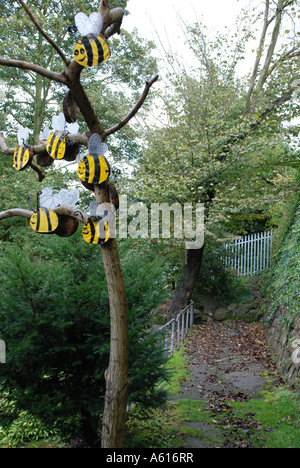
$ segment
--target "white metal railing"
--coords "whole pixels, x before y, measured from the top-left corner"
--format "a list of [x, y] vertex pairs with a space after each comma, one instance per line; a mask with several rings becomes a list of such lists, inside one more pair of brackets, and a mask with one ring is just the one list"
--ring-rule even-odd
[[194, 303], [192, 300], [189, 305], [184, 308], [177, 316], [164, 325], [158, 328], [154, 333], [160, 334], [163, 336], [164, 342], [165, 352], [173, 357], [174, 349], [180, 350], [181, 342], [185, 340], [189, 329], [193, 327], [194, 319]]
[[223, 259], [226, 267], [235, 271], [237, 276], [248, 276], [255, 275], [269, 267], [271, 265], [273, 245], [273, 240], [276, 233], [275, 230], [268, 231], [259, 233], [251, 234], [247, 236], [235, 239], [232, 243], [228, 243], [224, 245], [226, 252]]

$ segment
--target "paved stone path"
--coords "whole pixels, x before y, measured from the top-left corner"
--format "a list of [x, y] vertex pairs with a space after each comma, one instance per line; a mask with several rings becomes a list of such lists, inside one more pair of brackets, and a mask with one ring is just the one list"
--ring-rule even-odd
[[[177, 399], [203, 400], [221, 407], [225, 400], [236, 400], [245, 401], [249, 399], [258, 398], [271, 374], [276, 374], [276, 370], [267, 349], [262, 326], [258, 323], [234, 322], [212, 323], [194, 326], [185, 346], [191, 378], [188, 382], [183, 383]], [[190, 422], [186, 424], [201, 430], [203, 437], [199, 439], [194, 437], [186, 439], [185, 448], [209, 448], [213, 435], [218, 436], [218, 429], [212, 424], [207, 424], [196, 422]]]

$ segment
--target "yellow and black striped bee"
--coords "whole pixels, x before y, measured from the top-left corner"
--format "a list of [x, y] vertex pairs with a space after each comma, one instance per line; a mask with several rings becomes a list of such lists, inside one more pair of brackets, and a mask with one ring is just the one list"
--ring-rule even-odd
[[103, 245], [109, 241], [110, 237], [110, 232], [108, 223], [100, 216], [92, 216], [86, 221], [83, 227], [82, 232], [83, 238], [87, 243], [92, 244], [99, 244]]
[[26, 146], [21, 145], [16, 148], [14, 152], [14, 168], [19, 171], [21, 171], [26, 168], [28, 164], [30, 161], [30, 155], [29, 148]]
[[75, 45], [73, 52], [76, 62], [82, 66], [89, 67], [96, 66], [110, 58], [110, 49], [105, 39], [100, 34], [103, 24], [102, 16], [96, 12], [92, 13], [89, 17], [80, 11], [75, 17], [75, 23], [78, 30], [83, 36]]
[[108, 162], [104, 156], [97, 155], [93, 154], [89, 154], [80, 161], [78, 168], [78, 174], [79, 178], [84, 185], [91, 190], [94, 191], [94, 185], [99, 185], [105, 181], [106, 181], [110, 174], [110, 167]]
[[48, 140], [46, 145], [46, 149], [49, 155], [55, 160], [60, 160], [64, 158], [66, 150], [66, 134], [57, 130], [51, 134]]
[[18, 130], [17, 136], [19, 145], [15, 150], [14, 153], [14, 168], [19, 171], [21, 171], [26, 168], [29, 163], [31, 159], [31, 157], [29, 147], [26, 143], [27, 140], [29, 136], [29, 129], [24, 127], [20, 126]]
[[97, 134], [92, 134], [89, 140], [88, 148], [89, 154], [85, 156], [79, 161], [78, 172], [78, 176], [84, 186], [89, 190], [94, 191], [94, 185], [99, 185], [106, 181], [110, 175], [110, 166], [106, 158], [102, 154], [107, 151], [107, 146], [101, 142], [101, 137]]
[[52, 210], [48, 210], [47, 208], [41, 207], [37, 211], [33, 213], [30, 219], [30, 226], [35, 232], [43, 234], [53, 234], [57, 228], [59, 224], [59, 220], [57, 214]]
[[69, 133], [77, 133], [80, 126], [76, 123], [66, 123], [65, 115], [62, 112], [58, 115], [52, 117], [52, 125], [54, 132], [50, 134], [47, 139], [46, 148], [48, 154], [55, 160], [59, 160], [74, 161], [79, 151], [79, 145], [66, 139]]
[[83, 66], [87, 67], [91, 67], [96, 66], [102, 63], [110, 58], [110, 50], [108, 45], [104, 38], [100, 36], [96, 36], [95, 34], [88, 34], [77, 41], [73, 51], [76, 62]]

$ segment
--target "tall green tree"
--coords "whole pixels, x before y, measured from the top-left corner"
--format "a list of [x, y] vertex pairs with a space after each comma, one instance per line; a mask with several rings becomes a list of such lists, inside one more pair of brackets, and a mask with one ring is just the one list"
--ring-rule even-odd
[[[282, 121], [290, 121], [299, 114], [299, 102], [295, 98], [295, 85], [299, 70], [300, 41], [293, 24], [298, 22], [299, 6], [298, 1], [281, 1], [274, 5], [266, 0], [263, 4], [251, 33], [245, 26], [249, 20], [249, 14], [244, 14], [235, 35], [215, 35], [213, 39], [209, 39], [200, 23], [186, 29], [187, 42], [194, 55], [193, 66], [189, 69], [183, 68], [177, 57], [168, 56], [166, 60], [168, 65], [170, 86], [162, 97], [167, 124], [145, 131], [148, 146], [145, 156], [141, 158], [135, 178], [138, 182], [136, 189], [137, 198], [144, 197], [151, 201], [182, 202], [204, 202], [205, 209], [206, 239], [210, 236], [224, 237], [230, 224], [230, 215], [245, 210], [253, 211], [274, 200], [275, 192], [271, 190], [276, 169], [288, 179], [299, 167], [299, 155], [290, 148], [291, 137], [299, 127], [285, 127]], [[169, 312], [169, 318], [175, 316], [189, 301], [203, 261], [203, 248], [187, 251], [185, 264]], [[254, 59], [253, 73], [243, 79], [237, 73], [237, 68], [244, 60], [249, 42], [255, 34], [260, 39]], [[289, 18], [291, 29], [286, 26]]]
[[[109, 337], [110, 333], [109, 306], [103, 265], [97, 250], [82, 241], [80, 232], [62, 242], [55, 236], [46, 237], [40, 236], [37, 242], [32, 229], [18, 229], [19, 237], [16, 232], [17, 227], [13, 226], [11, 230], [16, 236], [13, 243], [2, 244], [0, 258], [1, 297], [0, 302], [0, 321], [1, 335], [6, 341], [7, 365], [0, 366], [0, 379], [1, 395], [13, 410], [8, 414], [4, 407], [0, 409], [1, 445], [5, 447], [10, 427], [24, 411], [38, 419], [49, 432], [62, 436], [63, 440], [78, 437], [90, 448], [99, 447], [101, 420], [104, 407], [105, 385], [104, 373], [109, 361]], [[149, 330], [151, 319], [149, 309], [156, 307], [165, 294], [164, 288], [166, 280], [162, 260], [157, 260], [151, 249], [142, 248], [135, 254], [130, 242], [126, 241], [122, 244], [121, 255], [126, 286], [129, 317], [130, 352], [129, 357], [129, 375], [130, 381], [129, 402], [145, 409], [161, 404], [165, 398], [163, 385], [159, 384], [167, 375], [163, 345], [158, 346], [157, 339]], [[158, 289], [151, 288], [148, 294], [140, 294], [140, 284], [148, 285], [150, 280]], [[16, 440], [8, 442], [20, 444], [21, 434]], [[139, 284], [134, 280], [138, 274]]]
[[[148, 76], [157, 72], [156, 60], [150, 55], [154, 46], [152, 42], [144, 40], [135, 34], [130, 35], [124, 30], [119, 38], [111, 37], [111, 46], [116, 53], [107, 64], [103, 65], [101, 71], [92, 69], [85, 71], [82, 81], [87, 87], [91, 101], [99, 114], [103, 115], [104, 124], [109, 127], [113, 125], [117, 101], [123, 103], [124, 113], [131, 109], [137, 92], [143, 85]], [[62, 112], [62, 99], [68, 88], [63, 84], [52, 81], [41, 75], [28, 70], [25, 75], [21, 69], [1, 67], [0, 78], [5, 85], [5, 98], [0, 107], [2, 114], [6, 116], [5, 126], [0, 129], [15, 135], [19, 124], [32, 130], [32, 144], [38, 144], [40, 131], [47, 123], [51, 128], [51, 119], [54, 113]], [[1, 29], [0, 52], [3, 57], [9, 55], [10, 58], [40, 64], [43, 68], [60, 71], [61, 61], [55, 50], [45, 39], [42, 33], [36, 29], [22, 7], [17, 3], [6, 0], [1, 11], [0, 23]], [[71, 54], [76, 40], [80, 35], [72, 30], [75, 14], [81, 11], [88, 14], [99, 9], [99, 1], [95, 0], [90, 1], [84, 0], [71, 3], [65, 0], [51, 4], [41, 0], [28, 0], [27, 6], [34, 9], [36, 19], [66, 56]], [[116, 142], [110, 149], [114, 156], [130, 157], [138, 149], [133, 132], [126, 129], [120, 135], [116, 135]], [[111, 1], [111, 8], [119, 7], [126, 8], [127, 0]], [[84, 130], [84, 120], [80, 118], [78, 122]], [[9, 46], [12, 42], [15, 46], [8, 51]], [[118, 150], [121, 145], [122, 151]]]
[[[128, 373], [129, 351], [128, 320], [128, 310], [124, 280], [121, 267], [116, 239], [111, 238], [109, 242], [101, 246], [102, 257], [108, 291], [110, 314], [110, 353], [108, 369], [105, 374], [106, 386], [106, 391], [102, 430], [102, 448], [112, 447], [116, 448], [124, 446], [124, 432], [129, 386]], [[0, 59], [0, 67], [15, 68], [65, 86], [71, 92], [85, 122], [85, 132], [68, 137], [69, 141], [87, 145], [90, 134], [97, 134], [103, 142], [108, 138], [120, 131], [136, 114], [142, 106], [158, 76], [154, 76], [147, 82], [136, 104], [125, 117], [118, 115], [113, 126], [106, 129], [85, 89], [84, 80], [82, 82], [84, 67], [73, 58], [69, 58], [72, 52], [66, 53], [54, 40], [48, 33], [46, 29], [47, 23], [41, 25], [37, 18], [41, 15], [37, 4], [33, 3], [32, 9], [22, 0], [18, 0], [17, 5], [21, 5], [32, 24], [32, 28], [42, 34], [43, 38], [54, 50], [60, 61], [59, 72], [55, 66], [47, 68], [38, 62], [28, 62], [25, 57], [15, 59], [8, 57], [6, 52]], [[99, 32], [103, 39], [107, 40], [120, 30], [120, 25], [124, 12], [121, 7], [110, 9], [108, 0], [101, 0], [97, 9], [102, 19], [102, 24]], [[111, 203], [109, 180], [104, 182], [92, 185], [97, 204]], [[60, 216], [65, 215], [83, 223], [87, 220], [88, 214], [80, 210], [63, 207], [58, 207], [56, 213]], [[1, 212], [0, 219], [15, 216], [31, 217], [32, 210], [13, 209]], [[0, 137], [0, 146], [5, 154], [12, 155], [15, 148], [8, 147], [2, 134]], [[31, 147], [32, 156], [44, 153], [46, 149], [46, 144]], [[44, 174], [30, 161], [31, 168], [38, 172], [41, 180]], [[49, 10], [56, 7], [59, 3], [54, 0], [49, 6]], [[75, 4], [71, 3], [70, 8]]]

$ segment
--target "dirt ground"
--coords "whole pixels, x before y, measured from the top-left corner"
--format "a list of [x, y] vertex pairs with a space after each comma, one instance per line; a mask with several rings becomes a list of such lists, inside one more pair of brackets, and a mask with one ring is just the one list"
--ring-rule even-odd
[[[178, 397], [180, 399], [203, 400], [207, 402], [207, 407], [216, 412], [225, 411], [226, 401], [246, 400], [261, 397], [260, 392], [271, 378], [276, 379], [277, 375], [275, 366], [268, 351], [265, 340], [263, 328], [260, 323], [232, 322], [216, 322], [199, 325], [195, 325], [187, 340], [185, 347], [191, 379], [187, 382], [183, 382]], [[217, 431], [214, 425], [195, 422], [189, 422], [190, 426], [200, 430], [204, 435], [202, 439], [190, 437], [186, 440], [185, 447], [190, 448], [208, 448], [212, 437], [212, 432]], [[251, 423], [247, 421], [246, 425]]]

